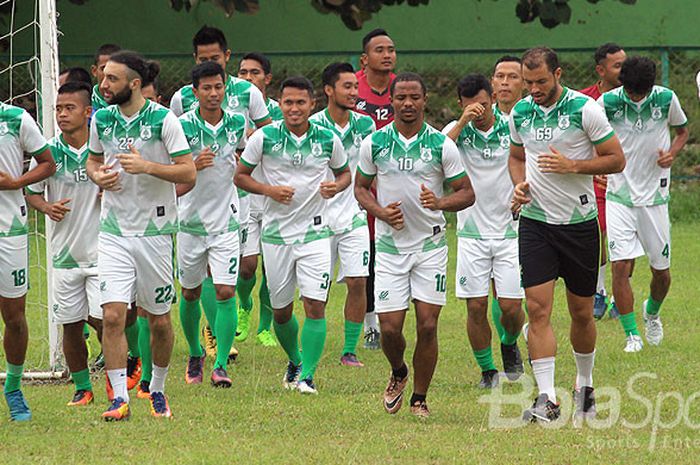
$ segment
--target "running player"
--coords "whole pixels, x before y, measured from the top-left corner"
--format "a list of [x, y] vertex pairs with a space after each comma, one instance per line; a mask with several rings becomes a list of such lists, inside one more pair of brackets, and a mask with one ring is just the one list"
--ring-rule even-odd
[[100, 109], [107, 107], [109, 105], [101, 91], [101, 84], [104, 79], [104, 68], [111, 55], [121, 50], [121, 46], [114, 44], [102, 44], [97, 50], [94, 57], [94, 62], [91, 66], [91, 74], [96, 79], [96, 83], [92, 91], [92, 98], [91, 103], [93, 113]]
[[[642, 349], [643, 344], [638, 332], [634, 314], [634, 296], [629, 278], [635, 258], [647, 253], [652, 276], [649, 295], [642, 306], [647, 343], [658, 346], [663, 338], [663, 328], [659, 315], [659, 310], [671, 284], [670, 266], [671, 244], [670, 223], [668, 211], [671, 166], [688, 139], [687, 118], [675, 93], [667, 88], [655, 85], [656, 64], [648, 58], [636, 56], [624, 60], [619, 76], [622, 87], [606, 92], [599, 100], [620, 140], [627, 162], [625, 171], [609, 176], [607, 196], [609, 247], [613, 278], [613, 293], [627, 339], [625, 352], [636, 352]], [[671, 141], [669, 127], [675, 134]]]
[[[582, 93], [597, 101], [602, 94], [620, 86], [619, 75], [622, 64], [626, 57], [624, 50], [619, 45], [612, 43], [607, 43], [598, 47], [594, 55], [595, 70], [600, 78], [596, 83], [580, 91]], [[608, 300], [605, 285], [607, 256], [606, 235], [606, 194], [607, 178], [602, 175], [594, 177], [594, 188], [598, 211], [598, 218], [601, 235], [601, 258], [594, 302], [594, 318], [599, 319], [603, 318], [608, 307]], [[620, 315], [615, 304], [610, 306], [610, 316], [615, 319]]]
[[550, 320], [552, 311], [555, 281], [559, 277], [564, 279], [571, 322], [570, 340], [573, 347], [577, 370], [575, 389], [576, 414], [586, 416], [595, 415], [592, 375], [595, 353], [596, 329], [593, 317], [593, 300], [597, 278], [600, 242], [593, 188], [592, 175], [619, 172], [624, 168], [625, 161], [619, 142], [601, 108], [590, 98], [561, 85], [560, 78], [562, 73], [556, 53], [548, 47], [529, 49], [523, 56], [523, 78], [530, 95], [517, 103], [510, 115], [510, 129], [511, 143], [509, 165], [511, 177], [515, 185], [513, 207], [516, 212], [522, 207], [519, 228], [519, 247], [522, 281], [526, 296], [529, 319], [528, 347], [539, 392], [533, 406], [524, 412], [524, 420], [549, 422], [557, 419], [561, 413], [556, 398], [554, 383], [556, 342]]
[[165, 108], [144, 98], [141, 93], [142, 82], [151, 82], [159, 70], [156, 63], [148, 62], [135, 52], [120, 52], [111, 56], [104, 70], [105, 77], [100, 88], [110, 105], [94, 114], [91, 125], [87, 171], [89, 177], [103, 190], [100, 232], [98, 243], [98, 267], [103, 314], [103, 347], [108, 378], [114, 391], [114, 397], [108, 410], [103, 415], [104, 420], [124, 420], [130, 416], [126, 374], [127, 350], [124, 329], [127, 307], [135, 294], [137, 305], [148, 313], [152, 344], [153, 374], [150, 386], [151, 414], [160, 417], [171, 417], [171, 411], [163, 391], [173, 344], [173, 334], [169, 311], [174, 295], [172, 261], [172, 236], [177, 230], [177, 211], [174, 183], [195, 183], [196, 171], [188, 144], [177, 118]]
[[494, 92], [496, 103], [494, 107], [494, 112], [496, 116], [503, 115], [508, 116], [515, 105], [522, 98], [523, 92], [522, 66], [520, 58], [513, 56], [502, 56], [496, 63], [491, 81]]
[[458, 101], [463, 112], [459, 119], [448, 124], [442, 131], [457, 143], [463, 164], [473, 183], [476, 201], [472, 207], [458, 212], [458, 248], [456, 290], [457, 297], [466, 299], [468, 315], [467, 330], [471, 346], [482, 373], [479, 388], [489, 389], [498, 386], [498, 372], [493, 361], [490, 329], [487, 316], [489, 286], [493, 275], [496, 299], [499, 303], [498, 322], [494, 314], [494, 323], [500, 326], [499, 335], [504, 370], [509, 379], [516, 380], [523, 372], [523, 364], [517, 342], [524, 320], [521, 304], [523, 293], [520, 283], [517, 238], [517, 221], [510, 209], [513, 187], [508, 171], [508, 161], [510, 138], [507, 118], [501, 113], [494, 113], [493, 89], [485, 76], [471, 73], [458, 82]]
[[267, 94], [267, 88], [273, 79], [271, 62], [266, 56], [260, 53], [253, 52], [245, 55], [240, 60], [237, 74], [239, 79], [242, 79], [252, 83], [261, 91], [265, 104], [272, 121], [279, 121], [283, 119], [282, 113], [276, 100], [270, 98]]
[[56, 120], [62, 134], [49, 141], [53, 157], [59, 168], [53, 176], [44, 181], [27, 187], [27, 199], [29, 204], [53, 221], [53, 233], [51, 237], [52, 261], [52, 278], [55, 301], [52, 311], [53, 322], [63, 325], [63, 352], [75, 386], [75, 393], [68, 406], [87, 405], [93, 402], [94, 396], [88, 368], [88, 352], [83, 330], [86, 322], [95, 329], [100, 340], [102, 328], [102, 311], [99, 301], [99, 283], [97, 269], [97, 240], [99, 229], [99, 188], [88, 179], [85, 167], [88, 155], [87, 143], [89, 132], [88, 122], [91, 115], [91, 85], [84, 82], [70, 82], [59, 87], [56, 105]]
[[[341, 365], [363, 367], [356, 354], [356, 347], [361, 333], [367, 305], [366, 290], [366, 280], [368, 275], [369, 253], [369, 232], [367, 226], [366, 214], [360, 207], [356, 200], [352, 189], [347, 189], [329, 201], [328, 211], [329, 225], [332, 232], [331, 243], [331, 264], [330, 273], [332, 278], [336, 261], [340, 261], [338, 282], [345, 282], [347, 290], [344, 312], [345, 321], [344, 326], [345, 344], [340, 357]], [[354, 112], [358, 88], [358, 82], [352, 65], [348, 63], [333, 63], [326, 67], [322, 74], [323, 89], [328, 101], [327, 108], [313, 115], [310, 120], [335, 132], [342, 142], [347, 156], [351, 175], [355, 172], [359, 159], [359, 148], [363, 139], [375, 130], [375, 123], [370, 117]]]
[[[236, 151], [244, 146], [246, 121], [243, 115], [225, 112], [221, 108], [225, 90], [226, 73], [217, 62], [205, 62], [192, 69], [192, 85], [199, 102], [198, 107], [184, 114], [180, 120], [194, 157], [197, 170], [197, 182], [194, 188], [180, 197], [178, 208], [180, 223], [177, 241], [179, 277], [182, 288], [182, 298], [180, 302], [180, 319], [189, 348], [189, 359], [185, 377], [187, 384], [202, 383], [205, 354], [200, 344], [199, 335], [201, 285], [209, 267], [216, 292], [216, 320], [210, 322], [217, 335], [217, 355], [211, 378], [214, 387], [230, 387], [232, 382], [226, 371], [229, 353], [233, 343], [237, 321], [237, 309], [235, 301], [235, 290], [240, 252], [238, 232], [240, 227], [238, 219], [240, 204], [233, 181], [236, 164]], [[184, 192], [189, 186], [178, 186], [178, 193]]]
[[[330, 282], [330, 230], [326, 199], [331, 198], [349, 186], [351, 176], [347, 168], [347, 159], [340, 140], [331, 130], [309, 123], [308, 119], [314, 106], [313, 87], [310, 81], [303, 77], [289, 77], [282, 82], [280, 93], [280, 105], [285, 121], [274, 123], [253, 134], [240, 159], [235, 178], [236, 185], [249, 192], [266, 196], [261, 238], [264, 264], [267, 272], [276, 334], [290, 361], [282, 381], [285, 388], [297, 388], [302, 394], [318, 394], [313, 377], [322, 354], [326, 336], [325, 306]], [[301, 336], [303, 352], [299, 351], [297, 321], [293, 314], [295, 287], [299, 287], [306, 316]], [[259, 165], [264, 183], [258, 182], [251, 175], [254, 168]], [[334, 171], [335, 179], [328, 182], [326, 173], [330, 169]]]
[[[28, 231], [27, 222], [28, 214], [22, 188], [46, 179], [57, 170], [49, 148], [36, 123], [24, 109], [0, 102], [0, 294], [0, 309], [5, 327], [3, 338], [7, 375], [4, 386], [4, 393], [12, 421], [29, 421], [32, 415], [21, 390], [21, 381], [28, 342], [28, 331], [25, 312], [29, 273], [28, 264]], [[26, 153], [36, 159], [37, 166], [23, 174], [23, 161]]]
[[[474, 195], [454, 142], [425, 122], [426, 87], [421, 77], [413, 73], [402, 73], [395, 78], [390, 91], [396, 121], [364, 139], [360, 149], [360, 159], [355, 184], [355, 195], [362, 206], [377, 218], [376, 231], [377, 268], [376, 272], [375, 303], [381, 326], [381, 345], [391, 367], [390, 379], [384, 394], [384, 408], [389, 413], [396, 413], [402, 405], [403, 393], [409, 379], [409, 370], [404, 360], [406, 344], [402, 329], [410, 301], [415, 302], [417, 339], [413, 360], [415, 378], [413, 394], [410, 401], [411, 412], [418, 417], [429, 417], [426, 395], [436, 366], [438, 353], [437, 326], [440, 310], [446, 302], [446, 270], [448, 254], [446, 243], [444, 211], [459, 211], [474, 203]], [[446, 181], [454, 192], [443, 197], [443, 185]], [[369, 190], [376, 177], [377, 199]]]

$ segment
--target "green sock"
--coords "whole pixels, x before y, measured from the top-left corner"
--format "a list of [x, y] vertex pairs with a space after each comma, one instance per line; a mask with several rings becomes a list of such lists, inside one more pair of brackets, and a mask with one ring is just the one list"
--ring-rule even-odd
[[83, 329], [83, 334], [86, 339], [88, 338], [90, 333], [89, 329], [89, 325], [86, 323], [85, 322]]
[[473, 350], [474, 355], [481, 370], [483, 372], [496, 369], [493, 359], [491, 346], [488, 346], [487, 348], [479, 350]]
[[199, 337], [199, 328], [201, 312], [199, 305], [199, 299], [188, 301], [182, 296], [179, 307], [179, 313], [182, 329], [189, 347], [189, 355], [193, 357], [202, 357], [202, 349]]
[[259, 313], [259, 325], [257, 331], [257, 333], [270, 330], [273, 316], [273, 312], [271, 304], [269, 290], [267, 286], [267, 281], [266, 276], [264, 272], [259, 291], [259, 300], [260, 304]]
[[215, 364], [215, 368], [221, 368], [225, 369], [227, 365], [229, 353], [234, 341], [238, 319], [236, 297], [225, 300], [217, 300], [216, 304], [217, 308], [216, 331], [217, 336], [216, 340], [217, 344], [217, 355]]
[[344, 345], [342, 353], [344, 355], [349, 353], [352, 354], [356, 354], [356, 349], [357, 343], [362, 332], [363, 324], [362, 322], [358, 323], [346, 319], [344, 323]]
[[7, 376], [5, 381], [4, 390], [5, 393], [8, 393], [16, 391], [20, 389], [22, 375], [24, 369], [23, 365], [16, 365], [6, 362], [6, 368]]
[[302, 372], [300, 376], [300, 380], [313, 378], [315, 372], [323, 352], [326, 338], [327, 327], [325, 318], [317, 319], [306, 318], [304, 324], [301, 335], [302, 353]]
[[146, 381], [150, 383], [152, 376], [152, 357], [150, 339], [150, 326], [149, 328], [148, 318], [139, 316], [137, 319], [137, 323], [139, 328], [139, 345], [142, 361], [142, 372], [140, 381]]
[[246, 280], [242, 278], [240, 274], [239, 274], [236, 286], [236, 292], [239, 302], [240, 307], [247, 312], [251, 312], [253, 306], [252, 291], [255, 285], [256, 281], [255, 275], [251, 278]]
[[125, 333], [127, 340], [128, 348], [129, 352], [132, 357], [141, 357], [140, 353], [138, 341], [138, 337], [139, 333], [138, 328], [135, 320], [134, 323], [126, 327], [125, 328]]
[[640, 334], [638, 330], [634, 312], [631, 312], [627, 314], [620, 314], [619, 319], [625, 332], [626, 336], [633, 335], [639, 336]]
[[76, 391], [81, 390], [92, 391], [92, 386], [91, 384], [89, 371], [86, 367], [86, 369], [73, 373], [71, 373], [71, 376], [75, 385]]
[[649, 315], [658, 315], [663, 301], [657, 301], [652, 298], [650, 294], [649, 296], [646, 303], [646, 313]]
[[292, 364], [298, 365], [302, 362], [301, 354], [299, 350], [298, 338], [299, 326], [296, 317], [292, 315], [291, 319], [284, 324], [280, 324], [274, 321], [274, 328], [277, 338]]
[[499, 338], [502, 342], [506, 332], [504, 328], [501, 323], [502, 310], [499, 304], [498, 299], [492, 296], [491, 299], [491, 313], [494, 325], [497, 331]]
[[215, 329], [216, 325], [216, 312], [217, 308], [216, 303], [216, 291], [211, 277], [207, 277], [202, 284], [202, 289], [200, 299], [202, 308], [206, 317], [213, 336], [216, 337], [216, 333]]

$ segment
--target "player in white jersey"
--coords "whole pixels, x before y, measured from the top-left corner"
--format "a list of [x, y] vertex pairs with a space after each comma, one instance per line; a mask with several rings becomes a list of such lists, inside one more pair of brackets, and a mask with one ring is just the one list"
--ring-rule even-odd
[[[426, 395], [436, 366], [438, 353], [437, 328], [439, 314], [446, 301], [446, 271], [448, 253], [445, 236], [446, 222], [442, 211], [459, 211], [474, 203], [474, 194], [454, 142], [424, 121], [426, 87], [421, 77], [413, 73], [404, 73], [397, 76], [390, 87], [391, 99], [395, 117], [394, 122], [375, 132], [362, 142], [355, 186], [355, 195], [360, 204], [377, 219], [375, 233], [376, 249], [375, 310], [379, 317], [381, 332], [381, 346], [392, 370], [384, 396], [384, 408], [389, 413], [396, 413], [403, 403], [403, 392], [409, 379], [409, 370], [404, 360], [406, 344], [402, 329], [410, 301], [414, 302], [416, 314], [417, 340], [413, 357], [414, 375], [414, 392], [410, 400], [411, 412], [418, 417], [429, 417]], [[445, 181], [453, 189], [453, 193], [442, 196]], [[369, 191], [376, 178], [377, 198]]]
[[[331, 277], [334, 273], [336, 261], [340, 262], [338, 281], [346, 283], [347, 293], [344, 310], [344, 345], [340, 359], [342, 365], [360, 367], [364, 365], [357, 359], [356, 348], [362, 329], [367, 307], [366, 288], [369, 260], [369, 234], [366, 215], [357, 202], [351, 188], [329, 200], [328, 213], [332, 232], [331, 243]], [[333, 130], [342, 142], [348, 158], [348, 165], [353, 178], [359, 161], [359, 148], [362, 140], [376, 130], [374, 121], [368, 116], [354, 112], [358, 89], [358, 81], [351, 63], [333, 63], [324, 69], [322, 76], [323, 88], [328, 100], [327, 108], [314, 114], [310, 120], [314, 123]]]
[[[182, 295], [180, 303], [180, 319], [189, 347], [189, 359], [185, 377], [187, 384], [198, 384], [202, 382], [205, 355], [199, 341], [200, 301], [202, 286], [209, 269], [216, 291], [216, 317], [210, 324], [215, 328], [217, 347], [216, 361], [211, 376], [211, 384], [216, 387], [230, 387], [232, 382], [226, 370], [237, 322], [237, 310], [235, 295], [240, 253], [239, 240], [239, 219], [240, 203], [233, 181], [235, 171], [237, 151], [244, 147], [246, 122], [242, 115], [224, 112], [220, 106], [224, 96], [226, 73], [216, 62], [205, 62], [192, 69], [193, 88], [199, 102], [198, 108], [185, 113], [180, 120], [194, 157], [198, 172], [196, 186], [179, 198], [178, 264]], [[182, 192], [190, 186], [177, 186]]]
[[92, 109], [93, 113], [100, 109], [107, 107], [109, 104], [105, 99], [100, 89], [100, 85], [104, 78], [104, 69], [111, 55], [121, 50], [121, 46], [114, 44], [102, 44], [97, 50], [94, 56], [94, 60], [90, 70], [93, 77], [95, 78], [96, 82], [92, 90], [91, 101]]
[[460, 80], [457, 87], [458, 101], [463, 110], [461, 117], [444, 128], [442, 132], [456, 142], [464, 166], [470, 177], [476, 198], [475, 204], [457, 213], [458, 254], [457, 259], [456, 294], [458, 298], [465, 298], [468, 312], [467, 331], [471, 346], [482, 373], [479, 388], [488, 389], [497, 387], [499, 380], [491, 349], [491, 333], [487, 316], [489, 287], [493, 276], [495, 301], [499, 302], [498, 322], [494, 314], [494, 324], [500, 325], [499, 338], [505, 374], [512, 380], [518, 379], [523, 372], [523, 364], [517, 342], [524, 320], [521, 304], [523, 293], [520, 284], [517, 238], [517, 217], [510, 210], [513, 188], [508, 169], [510, 140], [507, 117], [494, 114], [493, 89], [485, 76], [471, 73]]
[[516, 104], [510, 115], [511, 144], [509, 165], [511, 177], [515, 185], [513, 205], [514, 211], [520, 210], [519, 239], [519, 254], [529, 316], [528, 347], [539, 394], [532, 407], [524, 412], [524, 420], [549, 422], [558, 419], [560, 412], [555, 393], [554, 382], [556, 342], [550, 320], [552, 311], [555, 281], [559, 276], [565, 281], [571, 324], [570, 336], [576, 362], [577, 372], [574, 395], [577, 416], [590, 416], [595, 414], [592, 374], [595, 354], [596, 330], [593, 315], [593, 299], [596, 289], [600, 242], [592, 175], [622, 171], [625, 163], [620, 144], [602, 110], [591, 98], [560, 85], [561, 70], [556, 52], [548, 48], [540, 47], [528, 50], [523, 57], [523, 78], [530, 95]]
[[173, 345], [173, 334], [169, 311], [174, 294], [172, 260], [173, 250], [172, 235], [177, 231], [177, 209], [174, 183], [195, 184], [196, 172], [189, 146], [177, 118], [165, 108], [144, 98], [141, 93], [142, 83], [151, 81], [158, 71], [158, 63], [148, 62], [135, 52], [120, 52], [112, 56], [105, 67], [105, 78], [100, 85], [110, 106], [95, 113], [91, 122], [89, 147], [90, 155], [87, 166], [88, 176], [103, 190], [100, 231], [98, 242], [98, 268], [103, 316], [103, 345], [106, 371], [115, 394], [110, 407], [103, 415], [104, 420], [124, 420], [130, 416], [126, 374], [127, 343], [123, 333], [127, 308], [135, 294], [137, 305], [147, 311], [152, 341], [153, 375], [150, 385], [151, 415], [159, 417], [171, 417], [171, 411], [164, 393], [164, 386]]
[[[21, 382], [28, 341], [28, 331], [25, 313], [26, 296], [29, 276], [28, 261], [28, 231], [27, 222], [28, 214], [22, 188], [45, 179], [53, 174], [56, 169], [50, 150], [36, 123], [24, 109], [0, 102], [0, 308], [5, 327], [3, 337], [7, 375], [4, 387], [4, 394], [9, 408], [11, 421], [27, 421], [31, 419], [31, 413], [21, 390]], [[23, 174], [25, 154], [36, 158], [37, 166]]]
[[[619, 77], [623, 86], [605, 93], [598, 99], [620, 139], [627, 163], [623, 172], [609, 176], [606, 197], [609, 254], [613, 273], [613, 293], [627, 341], [625, 352], [638, 352], [643, 344], [637, 328], [634, 313], [634, 296], [629, 278], [635, 258], [647, 254], [652, 276], [649, 295], [642, 306], [647, 343], [654, 345], [660, 344], [663, 338], [663, 328], [659, 315], [660, 307], [670, 288], [671, 231], [668, 210], [671, 166], [688, 139], [687, 118], [675, 93], [668, 88], [654, 85], [656, 77], [656, 65], [651, 59], [636, 56], [627, 59], [623, 62]], [[671, 141], [669, 127], [675, 134]]]
[[[297, 388], [302, 394], [317, 394], [313, 377], [325, 345], [326, 333], [325, 308], [330, 281], [330, 227], [326, 201], [349, 186], [351, 178], [347, 165], [347, 159], [339, 139], [331, 130], [309, 123], [308, 119], [314, 106], [313, 85], [305, 77], [290, 77], [281, 83], [280, 104], [285, 119], [254, 132], [243, 153], [234, 179], [237, 186], [249, 192], [266, 196], [262, 228], [262, 251], [269, 284], [271, 303], [274, 310], [275, 333], [289, 360], [283, 382], [284, 388]], [[303, 351], [300, 355], [298, 341], [298, 323], [292, 312], [296, 287], [299, 288], [306, 316], [301, 336]], [[258, 165], [261, 169], [263, 182], [256, 181], [251, 174]], [[327, 171], [334, 170], [335, 179], [328, 182]]]
[[[260, 234], [265, 197], [240, 190], [238, 195], [242, 197], [242, 202], [247, 201], [250, 207], [247, 224], [243, 225], [245, 242], [241, 244], [242, 257], [240, 266], [237, 290], [239, 309], [238, 314], [239, 322], [235, 341], [243, 342], [247, 339], [249, 332], [250, 318], [253, 305], [252, 292], [256, 282], [256, 274], [258, 259], [260, 252]], [[253, 52], [243, 56], [239, 63], [238, 70], [238, 77], [252, 83], [261, 91], [272, 121], [281, 121], [283, 117], [278, 102], [267, 96], [267, 87], [272, 79], [272, 70], [270, 61], [265, 55]], [[257, 342], [266, 347], [273, 347], [278, 345], [271, 331], [272, 317], [272, 312], [265, 270], [263, 269], [263, 278], [259, 288], [259, 321], [256, 337]], [[259, 180], [259, 168], [253, 171], [253, 176]]]
[[99, 188], [88, 179], [85, 167], [88, 155], [87, 143], [89, 131], [88, 122], [91, 115], [91, 86], [83, 82], [70, 82], [59, 87], [56, 105], [56, 121], [62, 133], [49, 142], [54, 159], [57, 163], [57, 171], [51, 178], [27, 187], [27, 202], [54, 222], [50, 245], [52, 254], [52, 275], [55, 303], [52, 309], [53, 321], [63, 326], [63, 352], [75, 386], [75, 393], [68, 406], [87, 405], [93, 402], [93, 393], [88, 366], [88, 352], [83, 331], [86, 321], [94, 328], [101, 340], [102, 312], [99, 301], [99, 283], [97, 269], [97, 239], [99, 228]]
[[491, 80], [495, 101], [494, 112], [496, 116], [503, 115], [507, 117], [517, 102], [522, 98], [524, 85], [522, 75], [522, 66], [520, 58], [506, 55], [498, 59], [495, 65]]

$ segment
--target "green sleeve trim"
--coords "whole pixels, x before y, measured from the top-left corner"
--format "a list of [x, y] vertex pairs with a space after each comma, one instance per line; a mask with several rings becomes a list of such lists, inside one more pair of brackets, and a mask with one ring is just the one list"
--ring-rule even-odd
[[346, 161], [346, 163], [340, 167], [338, 168], [333, 169], [331, 170], [335, 173], [333, 174], [337, 174], [345, 170], [348, 166], [348, 161]]
[[91, 150], [89, 150], [89, 155], [95, 156], [98, 157], [102, 157], [105, 155], [102, 153], [98, 153]]
[[596, 141], [592, 141], [593, 145], [598, 145], [608, 140], [614, 136], [615, 135], [614, 131], [612, 131], [602, 138]]
[[255, 123], [259, 123], [266, 120], [267, 119], [271, 118], [271, 116], [268, 111], [265, 116], [257, 119], [253, 119], [254, 124]]
[[454, 176], [450, 177], [446, 179], [446, 182], [450, 183], [454, 181], [462, 178], [468, 175], [465, 173], [467, 172], [463, 171], [462, 172]]
[[175, 158], [181, 156], [189, 154], [191, 154], [191, 150], [190, 149], [186, 149], [184, 150], [178, 151], [170, 154], [171, 159], [172, 158]]
[[511, 137], [510, 140], [510, 141], [512, 145], [519, 147], [523, 147], [524, 144], [519, 143], [515, 142]]
[[674, 129], [682, 128], [687, 127], [689, 123], [687, 119], [685, 122], [679, 125], [671, 125], [670, 127]]
[[359, 173], [363, 176], [369, 179], [374, 179], [376, 175], [371, 175], [363, 172], [359, 166], [358, 165], [357, 172]]
[[38, 192], [34, 191], [28, 187], [25, 187], [26, 192], [30, 195], [41, 195], [43, 194], [43, 190], [42, 192]]
[[45, 144], [42, 148], [36, 151], [30, 153], [30, 155], [34, 157], [48, 149], [49, 149], [49, 145], [47, 144]]
[[245, 159], [241, 158], [240, 157], [240, 161], [241, 163], [249, 168], [253, 169], [257, 166], [256, 164], [252, 164], [246, 161]]

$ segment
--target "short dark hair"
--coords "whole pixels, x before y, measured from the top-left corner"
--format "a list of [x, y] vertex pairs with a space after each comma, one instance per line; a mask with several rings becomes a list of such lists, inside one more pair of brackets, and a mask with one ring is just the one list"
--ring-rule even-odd
[[523, 54], [522, 61], [523, 65], [531, 70], [545, 64], [551, 73], [560, 67], [559, 59], [556, 53], [553, 49], [546, 47], [536, 47], [528, 50]]
[[110, 56], [117, 52], [122, 50], [120, 46], [115, 44], [107, 43], [109, 44], [104, 44], [99, 47], [98, 48], [94, 56], [94, 64], [97, 64], [100, 56]]
[[597, 65], [602, 63], [602, 61], [606, 59], [608, 54], [614, 54], [624, 49], [621, 46], [615, 43], [605, 43], [597, 48], [594, 54], [594, 60]]
[[205, 25], [201, 28], [200, 28], [194, 36], [192, 41], [194, 53], [196, 53], [198, 46], [214, 44], [214, 43], [219, 44], [222, 50], [225, 51], [228, 49], [226, 38], [222, 30]]
[[160, 88], [159, 79], [157, 78], [152, 81], [153, 82], [146, 83], [142, 85], [142, 88], [148, 86], [148, 85], [152, 85], [154, 88], [156, 95], [159, 95], [160, 93]]
[[82, 93], [86, 107], [91, 105], [92, 85], [82, 81], [68, 81], [58, 88], [57, 95], [68, 94], [73, 94]]
[[427, 93], [427, 88], [424, 81], [420, 75], [416, 73], [410, 72], [404, 72], [397, 75], [390, 85], [390, 94], [393, 98], [396, 84], [400, 82], [418, 82], [420, 85], [424, 95]]
[[477, 95], [480, 91], [484, 90], [491, 98], [493, 90], [488, 78], [481, 74], [473, 73], [465, 76], [458, 83], [457, 88], [458, 98], [464, 97], [471, 98]]
[[253, 60], [258, 62], [262, 66], [263, 71], [266, 75], [271, 73], [272, 68], [270, 60], [262, 53], [255, 52], [251, 52], [244, 55], [241, 59], [239, 63], [239, 69], [241, 64], [245, 60]]
[[341, 73], [355, 73], [353, 66], [349, 63], [345, 62], [334, 62], [329, 65], [323, 70], [322, 75], [322, 85], [324, 86], [328, 85], [329, 86], [334, 87], [338, 80]]
[[499, 63], [509, 62], [515, 62], [522, 65], [522, 61], [519, 57], [511, 55], [504, 55], [498, 59], [494, 65], [494, 69]]
[[383, 36], [389, 37], [387, 31], [381, 28], [376, 28], [365, 35], [362, 40], [362, 48], [364, 52], [366, 52], [367, 46], [372, 39], [376, 37]]
[[122, 64], [126, 66], [140, 77], [142, 86], [152, 83], [157, 77], [160, 71], [160, 66], [158, 62], [150, 60], [146, 60], [143, 56], [136, 52], [132, 51], [120, 51], [110, 56], [110, 61]]
[[307, 78], [303, 76], [293, 76], [287, 78], [283, 80], [280, 86], [280, 96], [284, 89], [288, 87], [308, 91], [309, 95], [314, 99], [314, 88], [312, 82]]
[[66, 75], [66, 82], [84, 82], [92, 86], [92, 80], [89, 72], [85, 69], [81, 67], [70, 67], [72, 68], [67, 68], [61, 71], [58, 75]]
[[656, 79], [656, 65], [654, 61], [646, 57], [638, 56], [634, 56], [626, 59], [623, 63], [619, 75], [619, 79], [625, 90], [637, 95], [647, 95], [652, 89]]
[[191, 73], [192, 85], [194, 88], [198, 88], [202, 78], [218, 76], [221, 76], [223, 82], [225, 85], [227, 77], [225, 70], [218, 63], [211, 61], [206, 61], [197, 65], [192, 69]]

